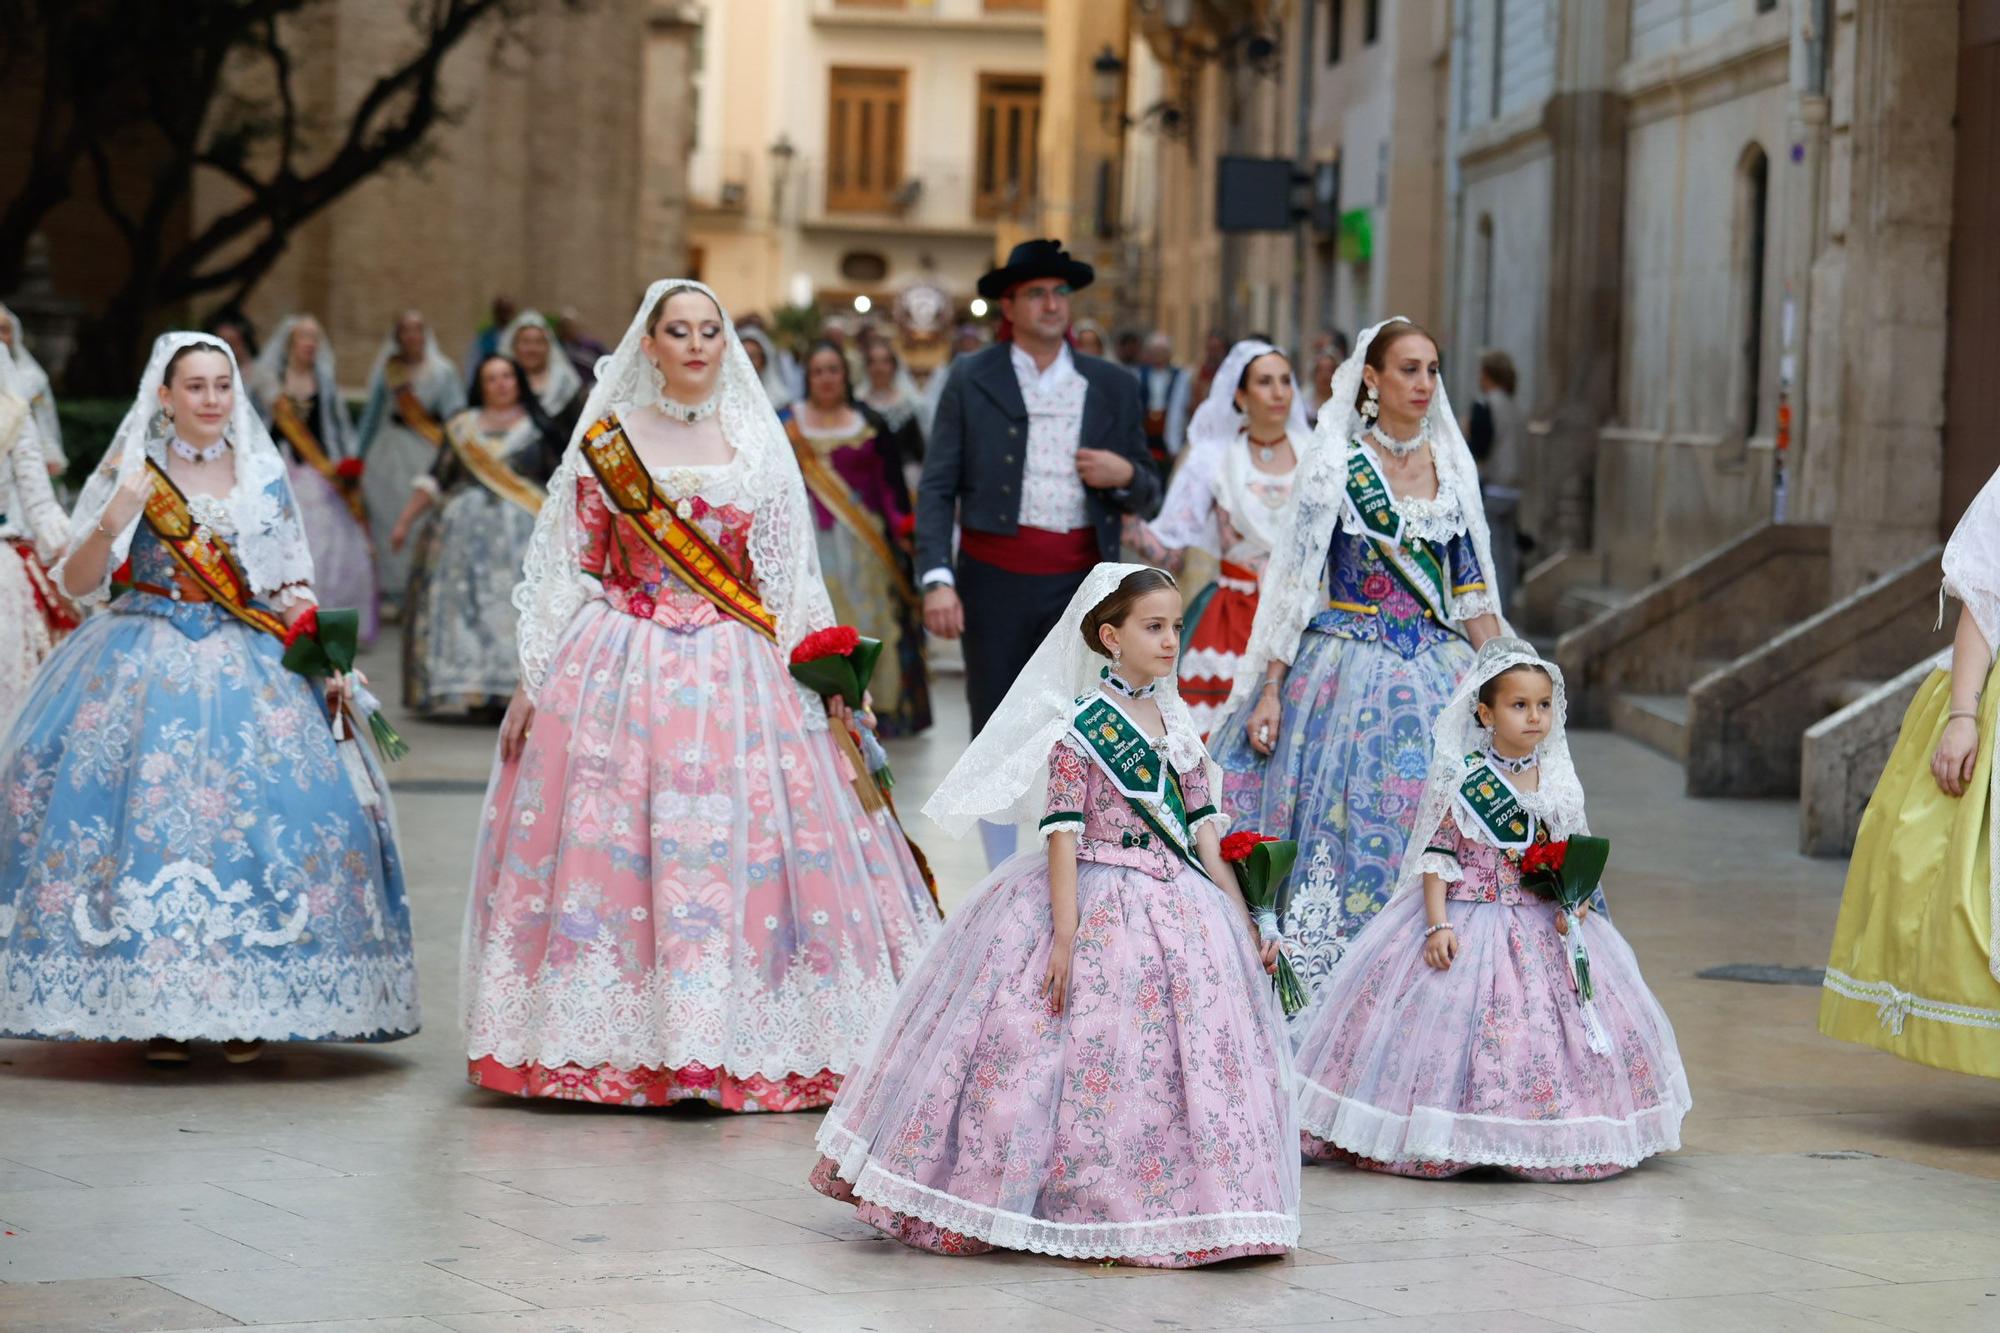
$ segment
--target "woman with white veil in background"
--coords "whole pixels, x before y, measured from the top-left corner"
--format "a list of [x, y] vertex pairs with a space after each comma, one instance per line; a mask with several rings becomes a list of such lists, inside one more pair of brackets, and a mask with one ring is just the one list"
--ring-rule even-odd
[[379, 626], [379, 588], [362, 484], [364, 467], [356, 451], [352, 423], [338, 386], [333, 350], [319, 322], [311, 315], [292, 315], [283, 320], [258, 357], [261, 374], [251, 384], [262, 396], [257, 406], [284, 458], [314, 561], [317, 592], [329, 608], [355, 608], [361, 615], [361, 643], [372, 644]]
[[77, 609], [60, 591], [46, 570], [61, 556], [68, 536], [68, 517], [54, 493], [37, 423], [28, 398], [33, 382], [24, 383], [17, 363], [0, 356], [0, 738], [4, 736], [32, 676], [60, 638], [78, 623]]
[[369, 397], [358, 432], [358, 453], [365, 463], [362, 484], [375, 540], [374, 552], [383, 602], [389, 608], [401, 608], [409, 581], [410, 553], [393, 547], [390, 538], [394, 520], [407, 502], [414, 481], [432, 470], [438, 451], [446, 445], [445, 424], [465, 406], [465, 387], [456, 367], [443, 354], [423, 313], [413, 309], [401, 312], [379, 351], [369, 377]]
[[10, 364], [13, 374], [13, 386], [6, 391], [24, 399], [34, 422], [44, 465], [51, 476], [60, 476], [67, 466], [67, 458], [63, 448], [59, 416], [49, 376], [27, 345], [25, 330], [12, 308], [0, 303], [0, 359]]
[[168, 333], [157, 340], [134, 401], [77, 506], [56, 580], [82, 603], [103, 606], [115, 571], [129, 561], [130, 586], [65, 640], [42, 667], [0, 752], [0, 1035], [51, 1040], [150, 1041], [155, 1064], [186, 1064], [189, 1040], [221, 1041], [231, 1062], [255, 1058], [265, 1041], [378, 1041], [418, 1030], [418, 995], [403, 871], [385, 779], [363, 741], [335, 741], [362, 695], [345, 676], [319, 687], [282, 664], [284, 649], [315, 609], [314, 569], [284, 464], [240, 385], [231, 353], [207, 333]]
[[1172, 476], [1159, 516], [1149, 522], [1128, 516], [1125, 540], [1147, 561], [1179, 573], [1190, 548], [1220, 559], [1218, 577], [1193, 597], [1187, 610], [1178, 688], [1205, 739], [1232, 692], [1255, 619], [1259, 581], [1282, 528], [1299, 462], [1312, 438], [1288, 358], [1269, 343], [1245, 339], [1230, 349], [1208, 395], [1188, 424], [1182, 460]]
[[1222, 720], [1207, 741], [1223, 771], [1223, 808], [1236, 828], [1294, 840], [1300, 849], [1286, 931], [1294, 967], [1313, 991], [1338, 963], [1346, 941], [1382, 906], [1393, 888], [1429, 757], [1432, 723], [1482, 643], [1502, 628], [1487, 576], [1491, 561], [1476, 469], [1446, 401], [1435, 340], [1400, 317], [1367, 329], [1336, 376], [1263, 578], [1252, 635]]
[[550, 320], [532, 309], [517, 316], [501, 331], [497, 351], [521, 366], [546, 417], [566, 429], [573, 426], [585, 393], [581, 378], [565, 353]]
[[740, 1111], [786, 1111], [827, 1105], [938, 922], [911, 850], [849, 736], [847, 709], [825, 705], [790, 676], [787, 659], [809, 635], [834, 628], [803, 479], [751, 363], [713, 292], [689, 279], [655, 282], [614, 353], [599, 364], [597, 383], [538, 519], [517, 596], [523, 689], [507, 713], [475, 858], [462, 986], [471, 1081], [512, 1095], [652, 1106], [693, 1098]]

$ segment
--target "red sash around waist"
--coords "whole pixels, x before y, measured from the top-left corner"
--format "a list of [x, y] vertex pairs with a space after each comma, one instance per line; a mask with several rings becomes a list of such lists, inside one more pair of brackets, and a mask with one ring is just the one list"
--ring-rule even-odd
[[1013, 535], [1001, 535], [963, 529], [960, 538], [960, 552], [974, 560], [1015, 574], [1065, 574], [1088, 570], [1100, 561], [1096, 529], [1088, 527], [1059, 532], [1021, 525]]

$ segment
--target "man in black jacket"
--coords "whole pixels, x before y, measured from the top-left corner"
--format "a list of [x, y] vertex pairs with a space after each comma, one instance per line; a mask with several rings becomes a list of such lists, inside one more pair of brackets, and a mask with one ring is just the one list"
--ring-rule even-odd
[[[1071, 293], [1093, 281], [1093, 268], [1069, 255], [1056, 240], [1032, 240], [1015, 247], [1006, 265], [983, 276], [978, 293], [998, 302], [1003, 318], [996, 344], [956, 363], [939, 402], [919, 490], [916, 539], [927, 629], [943, 638], [963, 637], [974, 735], [983, 727], [1095, 563], [1118, 558], [1123, 514], [1155, 511], [1162, 485], [1148, 462], [1137, 383], [1125, 369], [1102, 359], [1074, 354], [1067, 342]], [[981, 827], [990, 864], [1012, 852], [1013, 828]], [[954, 520], [962, 533], [955, 563], [951, 552]]]

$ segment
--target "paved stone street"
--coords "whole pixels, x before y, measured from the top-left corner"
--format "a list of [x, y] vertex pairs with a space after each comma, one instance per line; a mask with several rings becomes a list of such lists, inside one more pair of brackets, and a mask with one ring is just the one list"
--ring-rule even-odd
[[[206, 1050], [186, 1072], [151, 1072], [136, 1048], [0, 1043], [0, 1326], [9, 1330], [308, 1326], [323, 1333], [465, 1330], [792, 1330], [1290, 1328], [1508, 1333], [1530, 1330], [1991, 1333], [2000, 1316], [2000, 1084], [1943, 1074], [1821, 1039], [1813, 1028], [1817, 989], [1699, 980], [1696, 971], [1725, 963], [1819, 966], [1831, 933], [1843, 866], [1797, 858], [1791, 804], [1689, 802], [1672, 763], [1605, 734], [1576, 738], [1597, 828], [1614, 839], [1613, 908], [1677, 1026], [1697, 1100], [1682, 1152], [1606, 1183], [1553, 1187], [1479, 1179], [1427, 1183], [1308, 1167], [1302, 1249], [1292, 1257], [1187, 1273], [1112, 1270], [1018, 1254], [947, 1260], [881, 1241], [804, 1185], [816, 1115], [730, 1117], [703, 1111], [635, 1112], [507, 1101], [464, 1084], [454, 994], [466, 868], [491, 745], [490, 728], [404, 725], [418, 752], [395, 773], [424, 976], [425, 1032], [395, 1046], [283, 1048], [240, 1070]], [[959, 680], [943, 679], [938, 732], [896, 754], [905, 811], [913, 816], [965, 733]], [[940, 845], [930, 843], [951, 906], [980, 870], [976, 844]], [[382, 695], [397, 694], [393, 643], [371, 661]]]

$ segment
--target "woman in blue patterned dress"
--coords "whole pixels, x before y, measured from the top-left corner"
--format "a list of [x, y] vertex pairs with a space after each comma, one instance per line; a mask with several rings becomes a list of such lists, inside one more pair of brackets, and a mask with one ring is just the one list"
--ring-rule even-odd
[[1391, 894], [1427, 772], [1433, 722], [1483, 642], [1502, 628], [1486, 575], [1492, 564], [1474, 464], [1445, 399], [1434, 339], [1408, 320], [1392, 319], [1367, 330], [1337, 374], [1317, 424], [1317, 444], [1300, 465], [1293, 509], [1264, 577], [1250, 644], [1224, 719], [1208, 739], [1223, 772], [1223, 808], [1236, 827], [1294, 839], [1300, 844], [1286, 929], [1290, 956], [1313, 992], [1341, 959], [1346, 943]]
[[239, 383], [232, 355], [206, 334], [172, 333], [157, 340], [137, 397], [78, 505], [56, 577], [80, 602], [103, 604], [116, 569], [124, 590], [45, 661], [0, 752], [0, 1036], [56, 1040], [147, 1040], [156, 1064], [186, 1063], [189, 1040], [222, 1041], [232, 1063], [254, 1059], [266, 1041], [388, 1040], [416, 1032], [419, 1019], [408, 907], [385, 781], [358, 742], [337, 746], [329, 719], [352, 692], [343, 678], [320, 690], [281, 664], [283, 634], [314, 605], [313, 568], [284, 464]]

